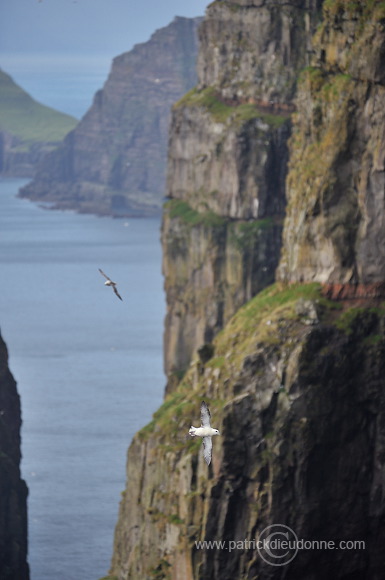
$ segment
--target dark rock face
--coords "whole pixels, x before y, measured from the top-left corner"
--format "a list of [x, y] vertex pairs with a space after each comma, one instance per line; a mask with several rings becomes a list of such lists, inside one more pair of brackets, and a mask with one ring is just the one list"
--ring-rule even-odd
[[130, 51], [114, 59], [111, 72], [102, 90], [96, 93], [93, 104], [76, 128], [66, 138], [60, 147], [46, 158], [40, 167], [33, 182], [21, 190], [22, 196], [51, 202], [57, 208], [71, 208], [81, 212], [114, 215], [143, 215], [159, 212], [164, 194], [168, 135], [171, 105], [187, 91], [196, 81], [195, 64], [197, 49], [197, 29], [200, 19], [190, 19], [177, 17], [170, 25], [155, 32], [148, 42], [137, 45]]
[[[165, 578], [190, 580], [283, 579], [323, 580], [327, 576], [340, 580], [350, 578], [380, 580], [385, 572], [383, 557], [385, 499], [384, 451], [385, 323], [383, 303], [337, 310], [335, 304], [324, 299], [315, 285], [283, 289], [273, 287], [261, 293], [240, 310], [213, 342], [213, 356], [206, 361], [197, 359], [179, 386], [154, 415], [154, 421], [135, 436], [128, 455], [127, 473], [128, 489], [121, 501], [111, 573], [121, 580], [153, 577], [157, 569], [167, 571]], [[348, 549], [302, 549], [286, 566], [273, 566], [262, 559], [254, 544], [266, 527], [275, 524], [290, 526], [300, 540], [341, 542], [353, 540], [363, 542]], [[213, 463], [207, 468], [200, 451], [200, 442], [185, 439], [189, 426], [198, 415], [201, 398], [209, 402], [213, 424], [222, 434], [213, 441]], [[224, 548], [198, 549], [195, 541], [224, 541]], [[229, 541], [239, 543], [237, 548], [229, 549]]]
[[14, 379], [8, 368], [8, 356], [5, 344], [0, 335], [0, 505], [0, 579], [5, 580], [29, 580], [29, 568], [27, 562], [27, 487], [20, 475], [20, 435], [21, 419], [20, 402]]
[[[307, 331], [295, 366], [296, 376], [288, 390], [284, 383], [279, 391], [272, 392], [269, 404], [263, 409], [256, 403], [261, 394], [258, 386], [258, 394], [246, 393], [257, 377], [251, 364], [247, 365], [237, 383], [238, 398], [224, 422], [223, 429], [232, 434], [225, 445], [222, 468], [228, 475], [219, 477], [211, 492], [206, 538], [226, 538], [236, 540], [257, 537], [265, 526], [280, 523], [289, 526], [300, 539], [317, 541], [327, 539], [338, 545], [341, 540], [360, 540], [363, 546], [350, 550], [321, 550], [301, 551], [283, 570], [272, 566], [251, 550], [243, 554], [226, 552], [204, 553], [199, 578], [257, 578], [320, 579], [324, 577], [378, 579], [385, 573], [380, 547], [385, 538], [382, 524], [385, 506], [383, 501], [384, 481], [382, 460], [378, 461], [378, 453], [383, 435], [384, 418], [382, 412], [384, 402], [383, 355], [383, 320], [373, 319], [373, 331], [380, 326], [382, 344], [377, 349], [365, 346], [366, 332], [358, 328], [362, 321], [357, 320], [356, 330], [348, 338], [330, 326], [320, 327]], [[268, 362], [279, 363], [264, 347], [258, 354], [266, 360], [260, 371], [268, 373]], [[259, 456], [263, 460], [257, 473], [254, 472]], [[253, 506], [252, 498], [256, 494], [259, 498]], [[258, 516], [251, 513], [253, 509], [259, 511]], [[246, 431], [247, 443], [242, 443]]]

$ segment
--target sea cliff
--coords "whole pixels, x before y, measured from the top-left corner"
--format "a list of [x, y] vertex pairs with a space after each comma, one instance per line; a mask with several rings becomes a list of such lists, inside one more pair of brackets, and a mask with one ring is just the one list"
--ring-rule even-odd
[[[296, 579], [379, 580], [384, 577], [385, 456], [385, 321], [383, 240], [384, 194], [383, 142], [385, 14], [383, 1], [326, 0], [322, 2], [217, 1], [209, 6], [201, 30], [197, 88], [175, 105], [171, 128], [168, 183], [169, 200], [165, 209], [162, 234], [168, 311], [165, 332], [165, 362], [169, 377], [167, 397], [151, 423], [134, 436], [127, 458], [127, 489], [122, 493], [110, 574], [119, 580], [167, 579], [172, 580]], [[337, 549], [300, 549], [282, 566], [275, 565], [283, 552], [274, 552], [272, 562], [254, 544], [269, 525], [286, 525], [300, 540], [333, 542]], [[198, 422], [201, 399], [210, 405], [213, 426], [222, 432], [213, 442], [213, 459], [209, 467], [203, 460], [200, 441], [188, 437], [189, 426]], [[271, 157], [272, 143], [280, 143], [281, 154]], [[239, 112], [252, 105], [252, 118]], [[278, 266], [275, 284], [261, 290], [274, 279], [274, 264]], [[202, 540], [224, 544], [200, 547]], [[266, 185], [273, 174], [277, 179], [274, 187]], [[283, 232], [270, 233], [283, 222]]]
[[[317, 285], [301, 285], [285, 290], [277, 286], [265, 290], [240, 309], [214, 341], [214, 356], [204, 364], [198, 358], [178, 387], [155, 414], [153, 421], [134, 437], [127, 457], [127, 489], [122, 496], [114, 546], [111, 575], [119, 580], [161, 578], [176, 580], [292, 579], [312, 580], [357, 578], [379, 580], [383, 577], [384, 507], [384, 399], [385, 303], [345, 309], [323, 298]], [[285, 567], [276, 567], [264, 561], [253, 544], [266, 527], [275, 524], [288, 525], [301, 540], [363, 541], [366, 548], [347, 550], [303, 550]], [[199, 422], [199, 408], [202, 398], [209, 402], [213, 424], [222, 434], [213, 441], [213, 463], [208, 468], [203, 459], [199, 441], [186, 438], [190, 425]], [[198, 549], [196, 541], [224, 541], [223, 548]], [[229, 550], [229, 541], [237, 543], [238, 549]]]
[[159, 213], [164, 195], [168, 133], [171, 105], [196, 83], [195, 65], [197, 49], [196, 29], [200, 20], [177, 17], [170, 25], [155, 32], [148, 42], [136, 45], [132, 50], [115, 58], [108, 78], [103, 88], [96, 93], [91, 107], [74, 130], [70, 132], [59, 147], [45, 158], [39, 167], [34, 180], [20, 191], [20, 195], [35, 200], [49, 202], [53, 207], [103, 215], [147, 215]]
[[21, 478], [20, 469], [21, 450], [20, 445], [20, 436], [21, 418], [20, 401], [15, 381], [8, 367], [8, 355], [6, 346], [0, 335], [0, 500], [1, 504], [0, 515], [0, 579], [5, 580], [29, 580], [29, 569], [27, 561], [27, 486]]
[[198, 57], [198, 85], [173, 106], [170, 137], [167, 194], [170, 200], [165, 209], [162, 232], [167, 313], [165, 328], [165, 366], [169, 379], [169, 388], [186, 369], [196, 349], [213, 338], [239, 307], [273, 280], [280, 255], [282, 227], [286, 202], [285, 185], [288, 157], [287, 141], [291, 131], [291, 112], [295, 109], [294, 99], [298, 74], [308, 62], [311, 37], [319, 17], [317, 2], [293, 2], [280, 7], [274, 2], [221, 2], [210, 4], [199, 32], [200, 46]]

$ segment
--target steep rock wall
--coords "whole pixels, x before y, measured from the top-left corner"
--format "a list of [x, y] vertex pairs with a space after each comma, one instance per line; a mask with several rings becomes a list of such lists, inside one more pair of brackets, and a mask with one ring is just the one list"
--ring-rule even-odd
[[288, 207], [283, 240], [283, 252], [278, 274], [280, 279], [292, 281], [311, 280], [334, 284], [345, 284], [356, 285], [373, 285], [385, 282], [385, 201], [385, 63], [384, 4], [379, 2], [366, 2], [360, 3], [336, 1], [325, 3], [324, 20], [314, 39], [314, 55], [311, 66], [301, 75], [297, 100], [298, 114], [295, 118], [290, 147], [290, 170], [287, 182]]
[[[127, 472], [128, 489], [122, 496], [110, 576], [119, 580], [160, 578], [172, 580], [296, 579], [313, 580], [359, 578], [363, 580], [380, 580], [385, 572], [383, 558], [385, 498], [384, 445], [385, 329], [384, 302], [344, 310], [322, 298], [317, 284], [283, 289], [272, 287], [262, 292], [239, 311], [214, 342], [214, 356], [207, 361], [196, 360], [180, 385], [155, 414], [152, 422], [135, 436], [128, 453]], [[255, 542], [266, 527], [274, 524], [288, 525], [301, 540], [362, 541], [366, 545], [348, 550], [302, 550], [283, 567], [266, 563], [257, 551]], [[207, 467], [201, 452], [201, 442], [187, 437], [189, 426], [199, 421], [199, 407], [203, 397], [210, 405], [213, 424], [222, 434], [214, 438], [212, 466]], [[197, 549], [196, 541], [224, 541], [224, 548]], [[281, 562], [278, 550], [272, 562]]]
[[0, 335], [0, 576], [2, 580], [29, 580], [29, 568], [27, 562], [27, 487], [20, 474], [21, 444], [20, 438], [21, 416], [19, 397], [14, 379], [8, 368], [8, 355], [5, 343]]
[[207, 346], [236, 310], [272, 280], [277, 264], [282, 226], [281, 220], [270, 217], [249, 222], [239, 220], [231, 221], [219, 217], [214, 213], [200, 214], [182, 202], [173, 200], [164, 207], [162, 236], [163, 252], [163, 270], [166, 280], [168, 308], [165, 320], [164, 343], [164, 364], [169, 378], [168, 390], [172, 389], [189, 364], [197, 348]]
[[[273, 1], [259, 2], [239, 2], [220, 1], [211, 3], [199, 31], [198, 85], [173, 107], [170, 136], [167, 189], [167, 195], [174, 203], [171, 220], [169, 208], [165, 211], [162, 231], [163, 261], [167, 307], [165, 338], [165, 368], [169, 378], [168, 389], [173, 388], [173, 377], [184, 373], [195, 350], [210, 340], [240, 306], [273, 280], [279, 257], [282, 224], [285, 206], [285, 183], [288, 156], [287, 141], [290, 134], [290, 115], [298, 72], [307, 62], [311, 36], [317, 22], [319, 2], [297, 1], [280, 5]], [[234, 231], [237, 238], [248, 238], [247, 244], [234, 244]], [[218, 220], [223, 232], [218, 238]]]
[[137, 45], [130, 51], [115, 58], [108, 78], [102, 90], [96, 93], [92, 106], [75, 129], [67, 137], [59, 148], [47, 157], [40, 167], [33, 182], [21, 190], [21, 196], [52, 202], [56, 208], [69, 208], [84, 212], [115, 215], [159, 213], [164, 194], [168, 135], [171, 105], [196, 83], [197, 26], [200, 20], [177, 17], [170, 25], [155, 32], [148, 42]]
[[311, 39], [314, 27], [320, 16], [321, 0], [294, 0], [289, 2], [272, 0], [220, 0], [210, 5], [200, 31], [200, 50], [198, 61], [199, 88], [210, 86], [216, 86], [225, 99], [242, 99], [250, 101], [273, 104], [280, 104], [285, 108], [295, 94], [296, 72], [307, 63], [311, 49]]

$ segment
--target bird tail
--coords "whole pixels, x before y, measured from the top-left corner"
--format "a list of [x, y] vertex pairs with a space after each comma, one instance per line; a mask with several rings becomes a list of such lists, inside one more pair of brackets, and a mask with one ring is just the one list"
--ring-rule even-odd
[[189, 434], [193, 437], [195, 436], [195, 432], [196, 428], [192, 426], [191, 426], [189, 430]]

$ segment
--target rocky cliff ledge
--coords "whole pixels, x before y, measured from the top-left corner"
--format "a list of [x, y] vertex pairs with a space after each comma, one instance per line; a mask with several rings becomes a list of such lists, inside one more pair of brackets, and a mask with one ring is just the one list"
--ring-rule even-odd
[[311, 34], [319, 17], [319, 2], [295, 1], [279, 6], [274, 0], [265, 2], [237, 0], [232, 2], [220, 1], [211, 3], [199, 31], [198, 85], [173, 107], [170, 138], [167, 194], [171, 201], [166, 205], [162, 232], [167, 313], [165, 328], [165, 367], [169, 380], [169, 389], [186, 369], [195, 350], [211, 340], [238, 308], [273, 280], [279, 258], [282, 226], [286, 201], [285, 188], [288, 155], [287, 142], [290, 132], [290, 118], [298, 73], [308, 62]]
[[20, 435], [21, 419], [20, 402], [14, 379], [8, 368], [8, 356], [5, 344], [0, 335], [0, 509], [0, 579], [5, 580], [29, 580], [29, 568], [27, 562], [27, 487], [20, 475]]
[[[233, 315], [210, 343], [189, 357], [193, 359], [181, 382], [174, 383], [153, 421], [135, 436], [128, 453], [126, 490], [122, 495], [110, 577], [120, 580], [299, 580], [381, 580], [385, 575], [383, 548], [385, 540], [385, 400], [385, 302], [381, 299], [384, 207], [382, 112], [385, 108], [380, 71], [384, 61], [385, 23], [384, 2], [326, 0], [314, 43], [314, 59], [301, 74], [294, 130], [289, 147], [288, 204], [279, 282], [259, 293]], [[246, 193], [229, 204], [225, 194], [218, 203], [217, 186], [205, 193], [183, 185], [194, 172], [191, 155], [180, 145], [187, 128], [181, 123], [180, 136], [172, 135], [170, 184], [174, 188], [164, 219], [165, 268], [169, 305], [168, 323], [184, 337], [200, 325], [202, 334], [212, 322], [206, 317], [224, 286], [223, 271], [230, 272], [229, 280], [240, 279], [246, 253], [226, 245], [224, 220], [237, 227], [274, 216], [251, 213], [252, 222], [238, 218], [265, 205], [249, 203]], [[219, 22], [214, 28], [228, 40], [211, 46], [212, 59], [199, 61], [218, 81], [214, 92], [206, 90], [201, 72], [199, 88], [187, 97], [191, 102], [184, 113], [177, 104], [173, 127], [182, 114], [189, 120], [192, 134], [223, 135], [224, 122], [209, 122], [208, 110], [232, 106], [240, 86], [237, 77], [220, 72], [235, 50], [230, 36], [242, 40], [242, 28], [229, 25], [249, 9], [264, 15], [259, 31], [267, 28], [268, 17], [293, 10], [293, 2], [222, 2], [214, 2], [208, 9], [207, 28], [213, 13], [228, 15], [228, 27]], [[272, 565], [284, 555], [278, 549], [269, 564], [255, 546], [267, 525], [286, 525], [303, 541], [312, 541], [315, 548], [300, 549], [282, 566]], [[200, 442], [188, 437], [188, 428], [199, 420], [199, 408], [202, 398], [210, 405], [213, 425], [222, 432], [213, 441], [213, 462], [208, 468], [202, 457]], [[208, 181], [214, 173], [215, 153], [204, 148], [195, 166], [206, 167]], [[284, 28], [286, 38], [301, 38], [294, 16]], [[201, 314], [190, 324], [186, 314], [199, 294]], [[224, 545], [199, 548], [196, 541], [221, 541]], [[237, 159], [246, 161], [257, 154], [250, 146]], [[167, 362], [172, 370], [178, 349], [177, 340]], [[334, 548], [315, 549], [322, 539], [334, 543]], [[302, 3], [302, 17], [305, 28], [308, 3]], [[253, 105], [262, 92], [249, 90]], [[255, 58], [252, 70], [268, 60]], [[346, 298], [351, 300], [329, 300], [324, 294]], [[356, 282], [353, 293], [345, 288], [346, 283]], [[240, 175], [233, 171], [228, 174], [238, 184]], [[191, 288], [186, 290], [181, 280], [190, 280]], [[223, 266], [227, 250], [229, 271]], [[319, 282], [299, 284], [296, 279]], [[228, 208], [235, 208], [230, 223]], [[253, 261], [248, 266], [255, 277]]]
[[196, 83], [197, 26], [200, 20], [177, 17], [170, 25], [155, 32], [148, 42], [137, 45], [130, 51], [114, 59], [110, 74], [102, 90], [96, 93], [93, 104], [74, 131], [69, 134], [59, 148], [45, 159], [32, 182], [21, 190], [21, 196], [51, 202], [55, 208], [65, 209], [70, 208], [82, 212], [113, 215], [144, 215], [159, 212], [164, 194], [168, 135], [171, 105]]

